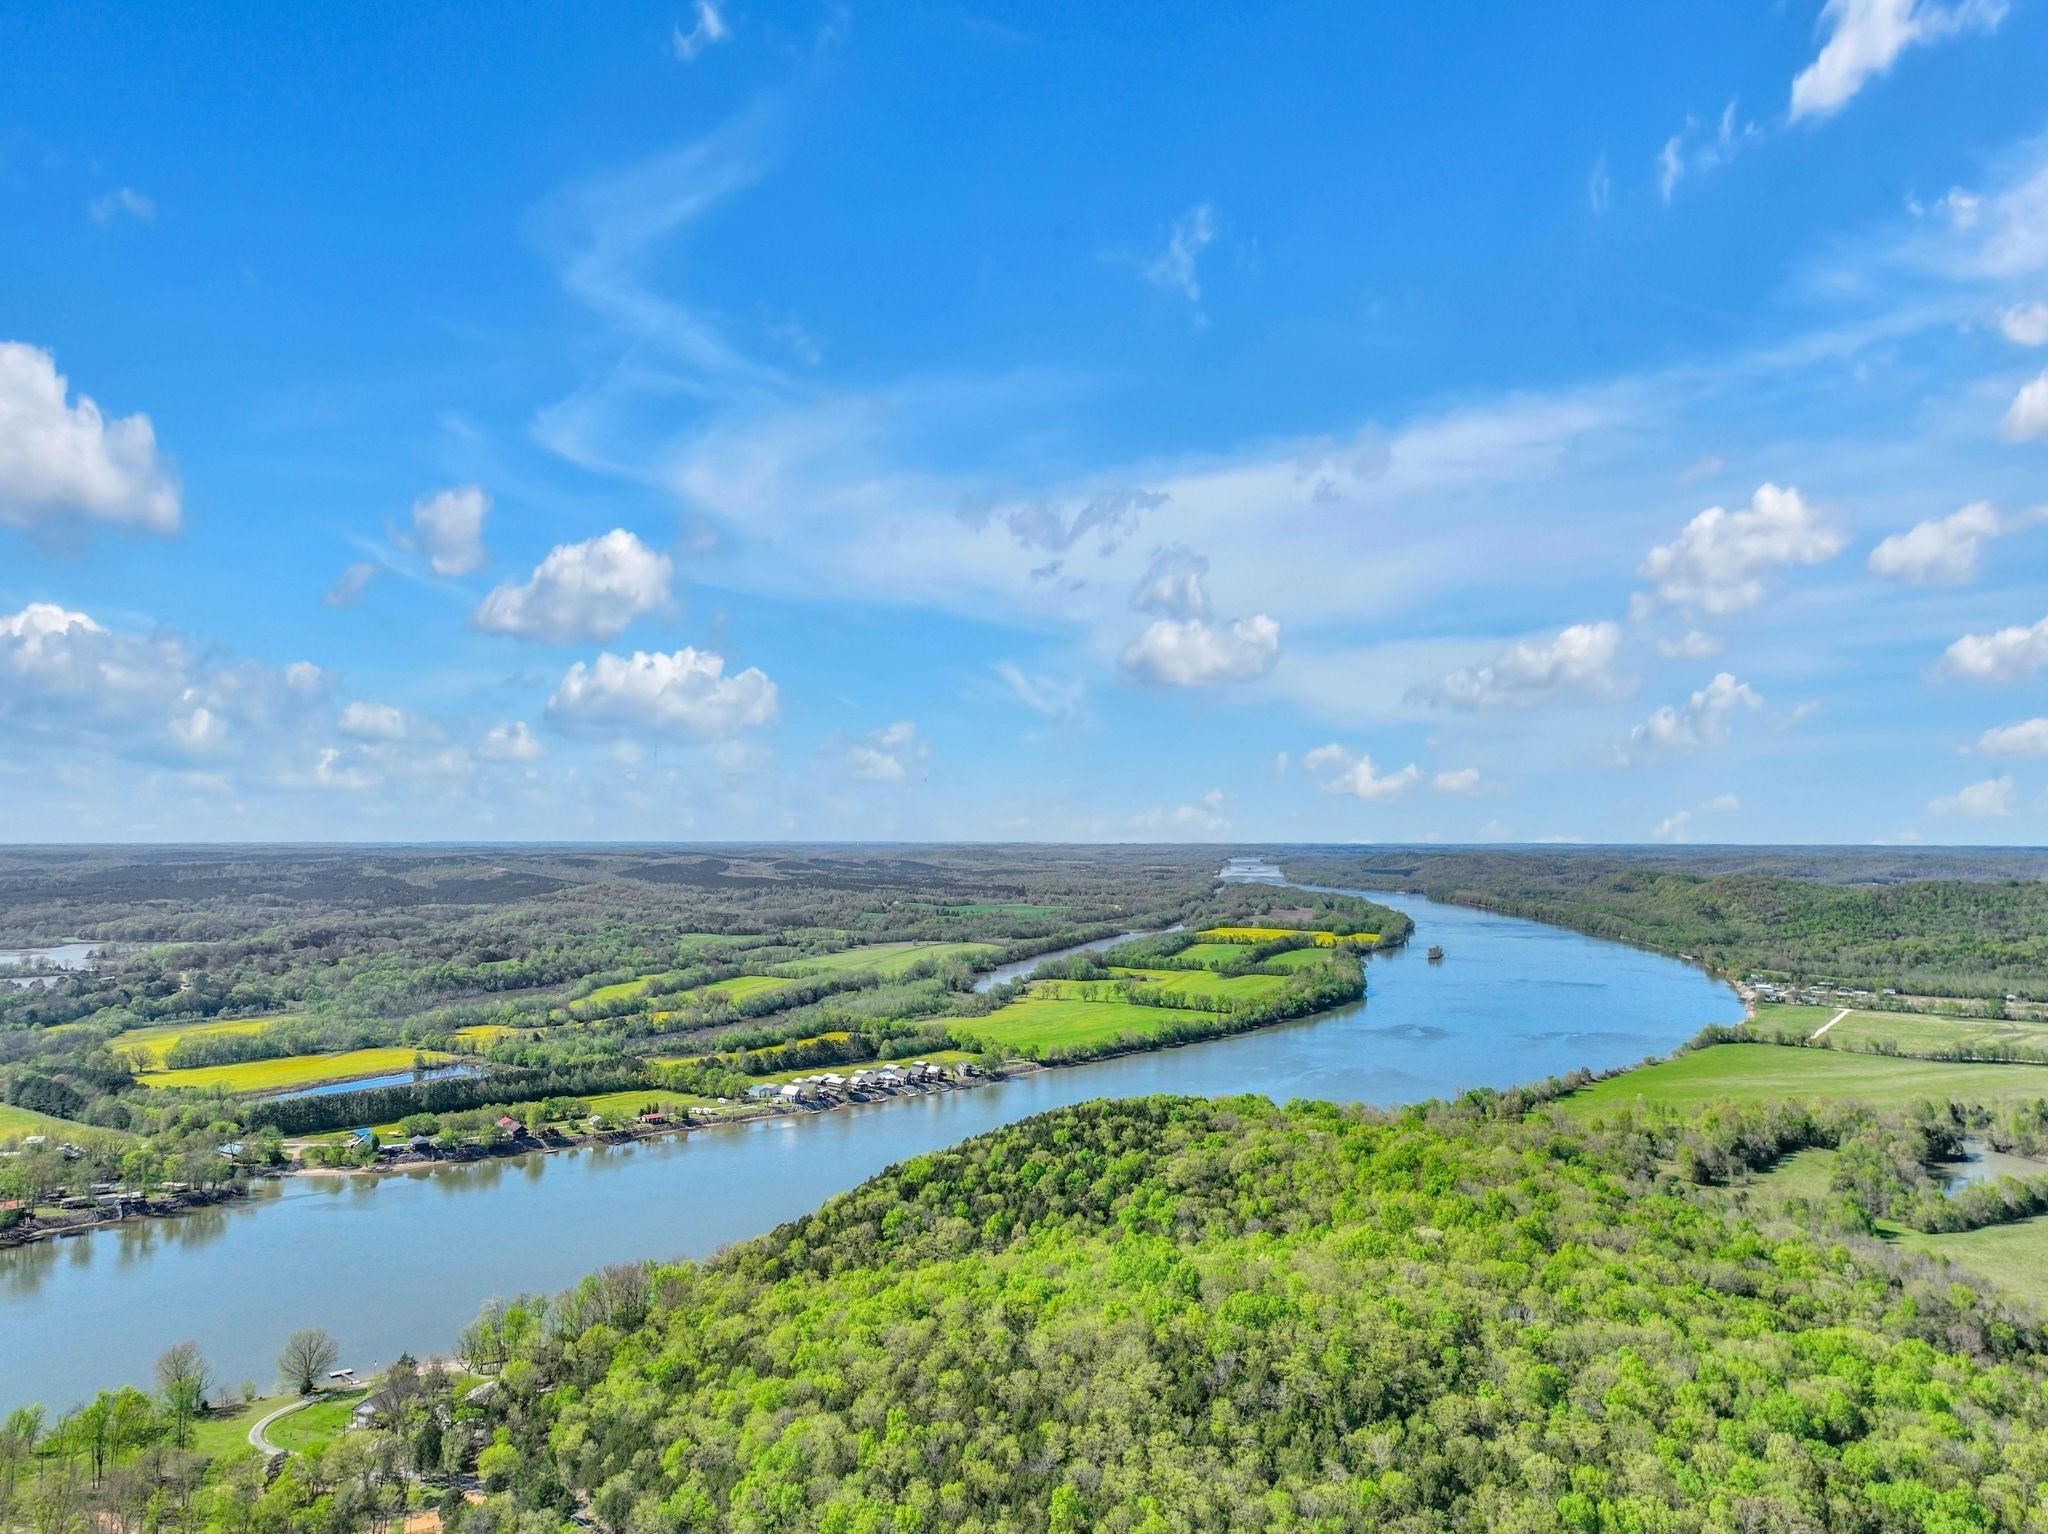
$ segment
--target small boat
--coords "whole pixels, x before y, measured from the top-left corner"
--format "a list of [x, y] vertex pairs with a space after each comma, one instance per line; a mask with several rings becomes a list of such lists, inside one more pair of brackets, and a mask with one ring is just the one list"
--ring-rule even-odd
[[1444, 957], [1444, 949], [1439, 945], [1431, 945], [1427, 951], [1427, 959], [1431, 962], [1441, 962]]

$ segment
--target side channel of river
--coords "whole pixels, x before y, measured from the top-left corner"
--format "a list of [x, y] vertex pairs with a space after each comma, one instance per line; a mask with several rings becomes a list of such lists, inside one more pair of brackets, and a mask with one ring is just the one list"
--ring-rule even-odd
[[[223, 1380], [269, 1385], [281, 1341], [298, 1326], [325, 1325], [343, 1342], [345, 1363], [362, 1370], [399, 1353], [445, 1350], [487, 1297], [563, 1287], [601, 1264], [637, 1258], [704, 1255], [802, 1214], [893, 1163], [1054, 1107], [1109, 1096], [1252, 1093], [1390, 1104], [1533, 1080], [1581, 1066], [1609, 1068], [1668, 1052], [1707, 1023], [1736, 1021], [1743, 1010], [1731, 990], [1691, 966], [1551, 927], [1403, 896], [1375, 896], [1412, 914], [1418, 929], [1409, 948], [1371, 960], [1368, 1000], [1315, 1018], [1220, 1040], [1024, 1076], [999, 1085], [742, 1125], [676, 1138], [370, 1178], [297, 1178], [266, 1186], [242, 1204], [0, 1251], [0, 1411], [37, 1400], [61, 1409], [105, 1385], [147, 1381], [153, 1357], [174, 1340], [196, 1339]], [[1430, 943], [1446, 950], [1438, 965], [1423, 957]]]

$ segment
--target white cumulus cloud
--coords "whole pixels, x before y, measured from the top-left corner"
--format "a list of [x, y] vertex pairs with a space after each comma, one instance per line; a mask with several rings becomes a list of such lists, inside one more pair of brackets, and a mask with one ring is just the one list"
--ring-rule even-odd
[[1929, 802], [1928, 809], [1938, 817], [1992, 818], [2010, 815], [2016, 807], [2017, 793], [2013, 780], [2007, 775], [1972, 783], [1954, 794], [1935, 798]]
[[2037, 717], [2023, 722], [1986, 729], [1979, 738], [1976, 749], [1987, 755], [2037, 758], [2048, 757], [2048, 718]]
[[566, 643], [581, 639], [609, 640], [623, 631], [636, 617], [668, 607], [673, 562], [621, 528], [600, 537], [551, 550], [525, 583], [505, 583], [490, 591], [472, 616], [478, 629], [538, 641]]
[[181, 523], [180, 491], [171, 465], [159, 455], [150, 419], [142, 413], [108, 420], [93, 400], [82, 394], [70, 401], [68, 380], [57, 372], [52, 353], [22, 342], [0, 342], [0, 525], [29, 529], [54, 528], [69, 520], [158, 534], [176, 533]]
[[1729, 737], [1731, 720], [1738, 710], [1754, 710], [1761, 706], [1763, 699], [1748, 683], [1740, 682], [1728, 672], [1720, 672], [1705, 687], [1692, 693], [1684, 707], [1663, 706], [1632, 730], [1626, 755], [1632, 761], [1658, 752], [1687, 750], [1724, 745]]
[[606, 652], [590, 663], [578, 662], [570, 667], [547, 705], [549, 715], [560, 723], [635, 730], [651, 729], [713, 740], [772, 722], [779, 706], [777, 686], [756, 667], [726, 676], [724, 659], [719, 655], [685, 647], [673, 652], [634, 652], [629, 658]]
[[2048, 439], [2048, 369], [2021, 388], [2011, 403], [2001, 423], [2001, 433], [2007, 440], [2018, 441]]
[[482, 542], [483, 524], [492, 502], [482, 487], [470, 485], [447, 489], [415, 502], [412, 509], [413, 540], [429, 560], [433, 572], [440, 575], [462, 575], [481, 568], [486, 558]]
[[1975, 502], [1944, 517], [1923, 521], [1905, 532], [1888, 536], [1874, 548], [1867, 563], [1872, 572], [1888, 578], [1918, 584], [1966, 584], [1978, 574], [1983, 544], [2013, 529], [1988, 502]]
[[1197, 618], [1156, 620], [1121, 653], [1121, 664], [1128, 674], [1141, 681], [1168, 686], [1197, 687], [1254, 680], [1272, 670], [1279, 648], [1279, 625], [1268, 616], [1259, 614], [1224, 624]]
[[1521, 708], [1537, 706], [1573, 694], [1609, 699], [1627, 690], [1611, 669], [1622, 636], [1619, 624], [1610, 621], [1570, 625], [1549, 639], [1517, 641], [1487, 665], [1457, 669], [1446, 675], [1434, 687], [1414, 689], [1410, 698], [1465, 709]]
[[1748, 507], [1731, 512], [1717, 505], [1694, 516], [1673, 542], [1653, 547], [1637, 572], [1657, 585], [1656, 597], [1673, 605], [1717, 615], [1741, 611], [1756, 605], [1764, 595], [1763, 576], [1776, 566], [1821, 564], [1841, 551], [1843, 535], [1826, 525], [1796, 489], [1766, 483], [1756, 490]]
[[1433, 787], [1439, 792], [1454, 794], [1472, 794], [1480, 788], [1481, 774], [1476, 767], [1441, 770], [1433, 777]]
[[394, 705], [358, 700], [347, 704], [338, 718], [337, 727], [342, 733], [355, 739], [369, 741], [395, 741], [403, 739], [407, 733], [407, 723], [403, 712]]
[[905, 778], [913, 765], [926, 759], [929, 754], [928, 744], [919, 737], [915, 724], [909, 721], [898, 721], [847, 746], [845, 753], [846, 765], [854, 776], [871, 781], [899, 781]]
[[1940, 668], [1948, 675], [1974, 680], [2005, 682], [2024, 680], [2048, 664], [2048, 616], [2029, 626], [2014, 625], [1986, 634], [1967, 634], [1954, 641], [1945, 652]]
[[1663, 841], [1681, 842], [1686, 839], [1692, 817], [1691, 812], [1681, 809], [1666, 817], [1658, 823], [1653, 833], [1655, 839]]
[[1959, 0], [1947, 6], [1924, 0], [1827, 0], [1819, 20], [1827, 35], [1818, 55], [1792, 82], [1789, 116], [1794, 121], [1831, 115], [1845, 106], [1871, 78], [1885, 74], [1906, 49], [1970, 31], [1994, 31], [2007, 14], [2005, 0]]
[[532, 763], [543, 755], [542, 745], [533, 735], [524, 721], [511, 721], [492, 726], [478, 746], [478, 754], [485, 760], [495, 762]]
[[1400, 796], [1421, 778], [1420, 769], [1413, 763], [1383, 774], [1377, 772], [1369, 755], [1355, 752], [1339, 744], [1332, 743], [1309, 750], [1303, 757], [1304, 767], [1313, 774], [1325, 775], [1321, 785], [1326, 793], [1349, 795], [1366, 800], [1382, 800]]

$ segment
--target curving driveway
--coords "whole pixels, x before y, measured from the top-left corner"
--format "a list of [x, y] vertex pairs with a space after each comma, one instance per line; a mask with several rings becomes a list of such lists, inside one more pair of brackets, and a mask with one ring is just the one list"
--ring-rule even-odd
[[252, 1425], [247, 1436], [249, 1443], [264, 1454], [279, 1454], [287, 1452], [267, 1438], [267, 1429], [282, 1418], [305, 1407], [317, 1398], [308, 1396], [294, 1401], [267, 1414]]

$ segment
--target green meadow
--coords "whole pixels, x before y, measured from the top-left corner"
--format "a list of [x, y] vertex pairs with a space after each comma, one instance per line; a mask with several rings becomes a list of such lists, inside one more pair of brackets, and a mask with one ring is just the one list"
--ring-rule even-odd
[[1827, 1025], [1822, 1042], [1844, 1050], [1889, 1047], [1904, 1055], [1927, 1054], [1959, 1050], [1988, 1056], [2019, 1048], [2048, 1052], [2048, 1023], [1853, 1009], [1828, 1026], [1842, 1009], [1777, 1003], [1759, 1004], [1750, 1027], [1764, 1037], [1806, 1038]]
[[859, 946], [836, 953], [794, 961], [783, 967], [794, 973], [819, 975], [868, 971], [889, 979], [899, 976], [917, 964], [957, 958], [971, 961], [992, 956], [999, 950], [997, 945], [983, 942], [912, 941]]
[[1151, 1034], [1174, 1022], [1214, 1023], [1214, 1012], [1152, 1006], [1120, 1001], [1072, 999], [1063, 997], [1031, 995], [1012, 1002], [983, 1017], [961, 1019], [951, 1024], [954, 1034], [1029, 1053], [1058, 1048], [1095, 1046], [1111, 1043], [1127, 1035]]
[[1564, 1100], [1568, 1112], [1585, 1115], [1641, 1102], [1690, 1110], [1723, 1100], [1753, 1103], [1784, 1097], [1820, 1101], [1863, 1100], [1882, 1107], [1899, 1107], [1927, 1098], [1987, 1103], [2048, 1097], [2048, 1065], [1943, 1062], [1758, 1043], [1725, 1043], [1697, 1049], [1602, 1080]]

